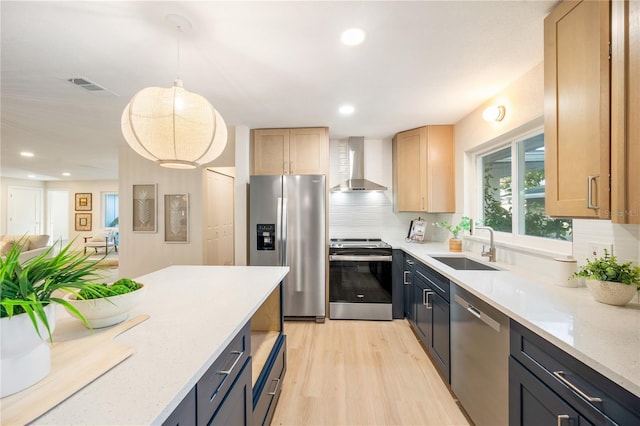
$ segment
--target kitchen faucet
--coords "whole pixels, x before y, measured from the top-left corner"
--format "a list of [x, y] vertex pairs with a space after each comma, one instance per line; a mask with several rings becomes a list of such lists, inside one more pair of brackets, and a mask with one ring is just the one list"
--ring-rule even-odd
[[475, 226], [474, 228], [474, 223], [473, 218], [470, 222], [470, 234], [473, 235], [474, 233], [474, 229], [484, 229], [490, 231], [490, 247], [488, 251], [485, 250], [485, 246], [483, 244], [483, 249], [480, 256], [486, 256], [489, 258], [489, 262], [496, 262], [496, 250], [494, 240], [494, 231], [491, 227], [487, 226]]

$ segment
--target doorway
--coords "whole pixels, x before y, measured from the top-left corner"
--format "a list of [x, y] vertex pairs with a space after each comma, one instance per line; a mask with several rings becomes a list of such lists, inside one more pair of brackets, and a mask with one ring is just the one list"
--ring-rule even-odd
[[64, 244], [66, 244], [69, 238], [69, 192], [64, 190], [50, 190], [47, 192], [48, 200], [47, 207], [48, 215], [48, 227], [47, 231], [51, 237], [51, 241], [54, 242], [60, 241]]
[[7, 234], [14, 235], [36, 235], [43, 234], [43, 226], [42, 222], [43, 210], [43, 188], [34, 188], [9, 186], [8, 191], [7, 214]]
[[207, 168], [206, 174], [203, 203], [205, 207], [204, 212], [204, 234], [203, 239], [204, 245], [203, 262], [207, 265], [234, 265], [234, 177], [227, 174], [218, 172]]

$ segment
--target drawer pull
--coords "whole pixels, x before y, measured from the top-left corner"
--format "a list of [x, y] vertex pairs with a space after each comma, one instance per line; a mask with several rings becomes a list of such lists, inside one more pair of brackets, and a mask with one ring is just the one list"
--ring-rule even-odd
[[557, 426], [563, 426], [564, 423], [565, 425], [565, 420], [567, 421], [566, 424], [569, 424], [570, 416], [565, 414], [563, 414], [557, 416]]
[[233, 354], [238, 355], [236, 359], [230, 368], [231, 369], [226, 370], [218, 371], [218, 374], [223, 375], [229, 375], [234, 369], [236, 365], [241, 358], [244, 353], [244, 351], [232, 351], [231, 354]]
[[275, 396], [278, 390], [281, 380], [280, 378], [275, 378], [272, 380], [276, 381], [276, 384], [273, 391], [272, 392], [268, 392], [267, 395]]
[[565, 372], [561, 370], [557, 371], [553, 371], [553, 375], [584, 399], [590, 402], [602, 402], [602, 399], [598, 397], [591, 397], [587, 395], [564, 377]]

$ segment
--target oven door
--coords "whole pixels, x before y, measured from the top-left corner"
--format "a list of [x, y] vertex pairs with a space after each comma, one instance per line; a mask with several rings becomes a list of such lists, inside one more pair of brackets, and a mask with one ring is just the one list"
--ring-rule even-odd
[[392, 280], [391, 270], [392, 264], [392, 255], [385, 255], [331, 254], [329, 258], [330, 267], [329, 292], [330, 302], [355, 303], [368, 303], [391, 304]]

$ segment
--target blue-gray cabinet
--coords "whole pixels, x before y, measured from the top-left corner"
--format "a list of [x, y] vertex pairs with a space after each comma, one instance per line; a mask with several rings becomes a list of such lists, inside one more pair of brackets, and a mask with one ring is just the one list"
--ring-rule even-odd
[[415, 306], [413, 302], [414, 296], [414, 285], [412, 277], [416, 261], [414, 258], [405, 253], [404, 257], [403, 278], [402, 276], [403, 287], [403, 303], [405, 316], [410, 322], [414, 321], [414, 316]]
[[404, 293], [404, 273], [405, 255], [403, 251], [395, 248], [392, 253], [392, 319], [401, 319], [405, 316]]
[[570, 425], [625, 425], [640, 424], [640, 399], [628, 391], [562, 350], [515, 321], [511, 319], [510, 328], [509, 396], [509, 422], [510, 426], [547, 424]]
[[422, 263], [418, 263], [412, 273], [414, 318], [411, 322], [414, 330], [424, 345], [439, 371], [448, 383], [450, 382], [450, 313], [449, 292], [450, 284], [448, 279]]

